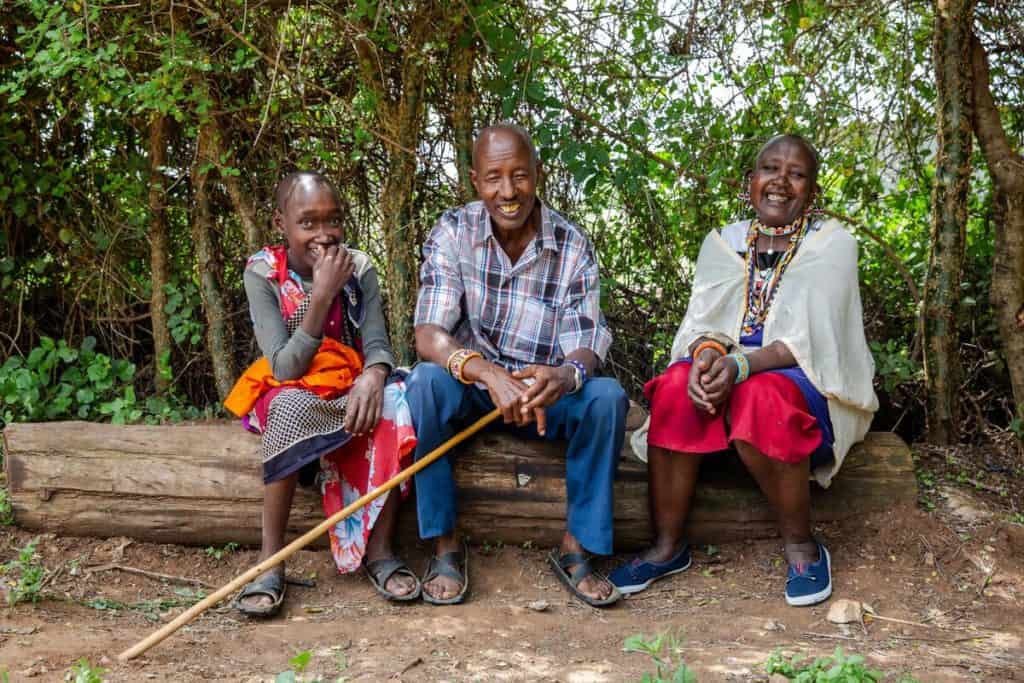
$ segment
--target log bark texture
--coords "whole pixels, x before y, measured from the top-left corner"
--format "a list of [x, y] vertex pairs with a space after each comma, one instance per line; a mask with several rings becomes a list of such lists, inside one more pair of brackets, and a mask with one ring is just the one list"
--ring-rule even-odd
[[[258, 438], [234, 424], [159, 426], [119, 426], [80, 422], [12, 424], [5, 431], [7, 477], [16, 523], [23, 528], [84, 536], [126, 536], [147, 541], [202, 545], [232, 542], [258, 546], [260, 536], [262, 488]], [[523, 441], [499, 432], [486, 432], [470, 441], [458, 454], [455, 470], [460, 494], [460, 529], [476, 542], [557, 544], [564, 530], [565, 500], [564, 448], [556, 443]], [[836, 520], [890, 509], [916, 499], [916, 484], [909, 450], [897, 435], [871, 432], [866, 442], [853, 449], [830, 490], [812, 485], [812, 517], [818, 521]], [[775, 535], [774, 517], [765, 499], [734, 458], [709, 458], [691, 515], [689, 536], [694, 542], [723, 541]], [[619, 550], [635, 549], [649, 542], [646, 466], [631, 455], [624, 449], [615, 486], [616, 545]], [[324, 519], [318, 494], [302, 488], [297, 492], [288, 533], [299, 534]], [[405, 504], [402, 510], [402, 539], [416, 538], [415, 505]]]

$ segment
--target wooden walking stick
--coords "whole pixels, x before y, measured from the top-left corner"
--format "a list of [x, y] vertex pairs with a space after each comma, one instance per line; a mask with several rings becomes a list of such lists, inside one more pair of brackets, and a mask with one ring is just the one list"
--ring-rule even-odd
[[381, 495], [389, 491], [438, 459], [450, 449], [479, 431], [501, 415], [500, 409], [495, 409], [383, 484], [334, 514], [306, 533], [292, 542], [270, 557], [262, 561], [188, 609], [176, 618], [133, 646], [118, 655], [118, 660], [124, 662], [135, 658], [163, 640], [254, 578], [279, 564], [299, 550], [311, 543], [336, 524]]

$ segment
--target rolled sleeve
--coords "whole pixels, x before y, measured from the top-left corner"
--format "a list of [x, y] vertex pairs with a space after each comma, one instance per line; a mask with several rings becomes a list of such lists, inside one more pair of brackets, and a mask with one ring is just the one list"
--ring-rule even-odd
[[568, 289], [568, 301], [564, 308], [558, 330], [558, 338], [563, 354], [567, 355], [578, 349], [583, 348], [593, 351], [603, 364], [612, 342], [612, 336], [600, 308], [600, 282], [598, 266], [591, 250], [588, 248], [575, 271]]
[[454, 219], [446, 213], [439, 221], [428, 237], [423, 248], [424, 259], [420, 273], [420, 285], [414, 321], [415, 326], [427, 324], [437, 325], [451, 333], [461, 316], [461, 302], [465, 291], [459, 268], [456, 225]]

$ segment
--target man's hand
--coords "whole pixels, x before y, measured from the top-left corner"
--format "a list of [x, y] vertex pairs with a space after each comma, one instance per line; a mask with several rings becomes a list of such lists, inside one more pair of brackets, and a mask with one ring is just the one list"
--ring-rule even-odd
[[689, 374], [687, 386], [688, 396], [698, 409], [712, 415], [716, 413], [715, 405], [710, 399], [706, 387], [705, 378], [715, 363], [723, 357], [719, 352], [711, 348], [705, 348], [693, 362]]
[[546, 417], [545, 408], [555, 403], [573, 388], [575, 380], [575, 374], [570, 366], [558, 366], [530, 365], [513, 373], [513, 377], [520, 380], [533, 379], [522, 398], [521, 414], [536, 420], [538, 433], [543, 436], [546, 431]]
[[480, 358], [473, 358], [464, 365], [463, 372], [467, 378], [484, 384], [492, 401], [501, 411], [505, 424], [514, 423], [519, 426], [523, 426], [532, 421], [534, 415], [528, 414], [524, 415], [521, 410], [524, 395], [528, 387], [526, 383], [516, 378], [503, 367], [494, 363], [490, 363]]
[[726, 356], [719, 356], [712, 364], [710, 370], [700, 378], [701, 385], [705, 392], [707, 399], [713, 407], [712, 413], [719, 409], [727, 400], [735, 384], [735, 380], [738, 374], [738, 366], [735, 360]]
[[375, 428], [382, 414], [383, 392], [389, 369], [383, 364], [374, 364], [365, 370], [356, 380], [348, 395], [344, 425], [345, 430], [356, 436], [368, 434]]

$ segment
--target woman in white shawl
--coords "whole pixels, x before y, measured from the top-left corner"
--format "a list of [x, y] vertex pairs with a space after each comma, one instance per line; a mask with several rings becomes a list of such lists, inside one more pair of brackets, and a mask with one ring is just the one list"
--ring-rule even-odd
[[818, 604], [832, 595], [829, 551], [811, 535], [808, 477], [827, 487], [851, 445], [865, 436], [878, 403], [871, 385], [875, 366], [865, 340], [857, 274], [857, 243], [837, 222], [812, 220], [809, 212], [817, 192], [818, 154], [806, 140], [796, 135], [780, 135], [764, 144], [748, 177], [749, 197], [756, 217], [710, 232], [701, 247], [690, 304], [673, 344], [671, 366], [644, 387], [652, 408], [649, 423], [634, 435], [633, 447], [648, 460], [654, 546], [609, 576], [623, 594], [642, 591], [654, 581], [689, 568], [690, 554], [683, 533], [703, 455], [734, 447], [775, 510], [789, 568], [785, 591], [788, 605]]

